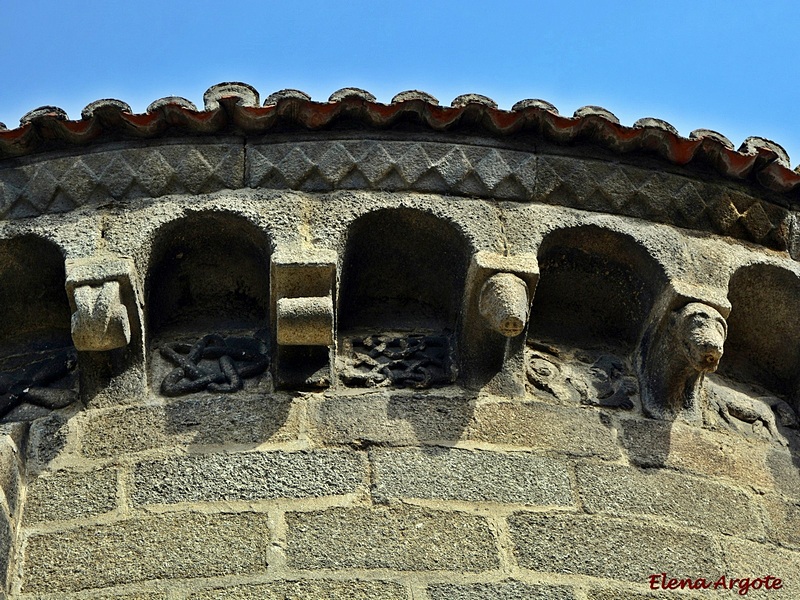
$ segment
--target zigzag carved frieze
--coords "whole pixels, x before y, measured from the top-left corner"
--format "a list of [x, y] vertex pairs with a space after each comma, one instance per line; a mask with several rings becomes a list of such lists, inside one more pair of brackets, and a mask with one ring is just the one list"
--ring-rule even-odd
[[0, 170], [0, 218], [13, 219], [62, 212], [112, 199], [155, 198], [171, 194], [195, 194], [250, 187], [322, 192], [343, 189], [426, 192], [515, 201], [534, 201], [593, 211], [623, 215], [729, 236], [781, 250], [788, 248], [790, 211], [746, 192], [734, 185], [720, 184], [614, 162], [545, 155], [488, 147], [448, 143], [362, 140], [324, 141], [253, 144], [217, 144], [167, 145], [142, 149], [129, 148], [35, 162]]

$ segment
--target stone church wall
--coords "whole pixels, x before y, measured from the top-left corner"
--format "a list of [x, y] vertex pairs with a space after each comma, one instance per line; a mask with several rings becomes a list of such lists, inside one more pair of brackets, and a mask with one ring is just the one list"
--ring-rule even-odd
[[[323, 598], [431, 600], [548, 599], [588, 600], [733, 597], [800, 598], [800, 318], [800, 295], [794, 179], [777, 147], [764, 141], [736, 152], [711, 135], [683, 139], [656, 121], [625, 129], [599, 109], [563, 118], [539, 102], [500, 112], [478, 96], [441, 107], [418, 95], [384, 106], [354, 89], [324, 105], [287, 93], [260, 109], [251, 87], [224, 85], [209, 91], [204, 112], [172, 98], [137, 116], [110, 102], [96, 106], [79, 121], [65, 121], [51, 109], [0, 135], [0, 301], [7, 317], [0, 327], [0, 572], [5, 583], [0, 597], [168, 599]], [[663, 590], [671, 578], [718, 582], [722, 576], [734, 590]]]

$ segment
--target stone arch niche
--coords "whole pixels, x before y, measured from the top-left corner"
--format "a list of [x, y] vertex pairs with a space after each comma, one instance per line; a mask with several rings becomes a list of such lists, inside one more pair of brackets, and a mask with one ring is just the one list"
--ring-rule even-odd
[[343, 381], [348, 385], [371, 386], [391, 385], [420, 387], [451, 382], [456, 378], [456, 341], [469, 257], [468, 243], [453, 223], [419, 210], [406, 208], [376, 210], [358, 218], [349, 226], [342, 264], [338, 311], [338, 324], [340, 335], [340, 354], [346, 363], [341, 373]]
[[531, 308], [528, 333], [529, 357], [527, 363], [528, 382], [540, 393], [575, 402], [631, 409], [638, 392], [633, 355], [656, 302], [668, 282], [663, 270], [639, 243], [628, 235], [591, 225], [556, 230], [545, 237], [538, 252], [540, 276]]
[[0, 325], [0, 414], [22, 419], [39, 417], [48, 409], [63, 407], [77, 400], [77, 353], [72, 342], [70, 330], [71, 311], [65, 288], [65, 273], [64, 258], [58, 246], [52, 242], [30, 235], [0, 241], [0, 304], [4, 317]]
[[245, 218], [227, 213], [197, 212], [163, 225], [155, 236], [146, 288], [148, 333], [154, 357], [153, 376], [161, 381], [161, 392], [165, 395], [180, 395], [207, 390], [214, 393], [239, 391], [247, 379], [255, 378], [261, 381], [269, 363], [269, 268], [270, 246], [267, 235]]
[[800, 277], [789, 269], [767, 264], [754, 264], [737, 269], [730, 281], [728, 295], [732, 308], [728, 320], [728, 334], [718, 372], [720, 377], [714, 379], [710, 401], [725, 419], [739, 426], [762, 428], [775, 435], [775, 416], [779, 424], [798, 427], [796, 410], [800, 409], [800, 397], [798, 385], [800, 381], [800, 305]]

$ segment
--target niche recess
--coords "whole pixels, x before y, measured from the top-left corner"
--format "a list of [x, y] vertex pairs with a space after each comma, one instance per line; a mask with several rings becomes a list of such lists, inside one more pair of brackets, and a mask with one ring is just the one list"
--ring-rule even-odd
[[338, 313], [341, 354], [348, 364], [341, 378], [350, 385], [393, 385], [420, 387], [453, 381], [455, 377], [455, 335], [462, 303], [469, 255], [467, 242], [451, 223], [419, 210], [397, 208], [374, 211], [355, 220], [349, 228], [343, 261]]
[[[544, 239], [538, 255], [541, 274], [531, 308], [528, 341], [531, 351], [528, 379], [538, 389], [561, 398], [579, 399], [583, 403], [632, 409], [638, 387], [631, 359], [633, 351], [644, 329], [656, 298], [666, 284], [666, 278], [659, 266], [634, 239], [626, 235], [594, 226], [581, 226], [554, 231]], [[578, 390], [569, 380], [583, 380], [591, 384]]]
[[720, 373], [736, 381], [757, 384], [775, 394], [784, 396], [797, 407], [798, 371], [800, 367], [800, 320], [800, 279], [797, 274], [778, 266], [757, 264], [739, 269], [730, 280], [728, 296], [732, 306], [728, 321], [728, 335], [719, 369]]
[[629, 353], [637, 342], [658, 293], [663, 288], [665, 278], [659, 266], [636, 241], [626, 235], [593, 226], [584, 226], [554, 231], [545, 238], [539, 251], [540, 277], [531, 310], [529, 337], [580, 345], [600, 345], [615, 346]]
[[[172, 386], [167, 384], [168, 376], [162, 384], [162, 394], [175, 395], [208, 389], [215, 392], [235, 390], [230, 378], [218, 377], [205, 388], [200, 385], [201, 375], [193, 375], [186, 368], [183, 378], [178, 379], [179, 362], [169, 357], [169, 349], [196, 362], [202, 357], [205, 378], [229, 369], [231, 362], [217, 355], [228, 355], [245, 377], [254, 376], [252, 371], [264, 372], [269, 340], [269, 261], [270, 245], [266, 234], [244, 218], [226, 213], [197, 212], [162, 226], [155, 239], [147, 283], [147, 314], [151, 343], [159, 348], [162, 356], [170, 360], [174, 368]], [[208, 350], [198, 351], [199, 346], [208, 346]], [[235, 356], [244, 356], [248, 357], [241, 362]]]
[[0, 414], [6, 414], [20, 404], [23, 411], [26, 404], [50, 408], [65, 406], [77, 399], [77, 354], [72, 343], [70, 328], [71, 313], [65, 287], [64, 258], [59, 248], [53, 243], [34, 236], [24, 236], [0, 242], [0, 304], [4, 317], [0, 323]]

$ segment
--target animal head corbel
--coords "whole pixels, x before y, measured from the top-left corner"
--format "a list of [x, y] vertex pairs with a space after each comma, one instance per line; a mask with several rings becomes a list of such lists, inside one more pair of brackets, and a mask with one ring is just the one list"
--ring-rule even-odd
[[704, 375], [716, 371], [723, 353], [723, 349], [727, 334], [727, 322], [718, 310], [704, 303], [691, 302], [671, 312], [654, 334], [641, 364], [642, 396], [644, 412], [650, 417], [662, 419], [673, 419], [679, 415], [690, 420], [699, 417], [698, 397], [701, 389]]
[[691, 302], [676, 312], [674, 317], [677, 324], [678, 341], [681, 345], [687, 365], [699, 373], [710, 373], [716, 371], [723, 353], [723, 348], [727, 335], [727, 323], [722, 315], [715, 309], [705, 304], [697, 302]]

